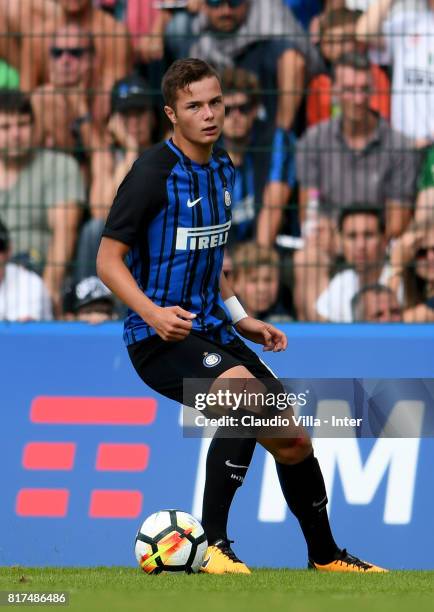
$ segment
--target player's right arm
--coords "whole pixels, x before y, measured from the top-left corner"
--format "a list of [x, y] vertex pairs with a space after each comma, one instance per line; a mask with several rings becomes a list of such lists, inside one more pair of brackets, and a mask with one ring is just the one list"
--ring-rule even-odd
[[100, 246], [97, 257], [97, 273], [100, 278], [110, 290], [142, 318], [149, 325], [154, 328], [158, 335], [165, 341], [180, 341], [189, 334], [192, 327], [191, 320], [197, 316], [177, 306], [163, 308], [153, 303], [140, 289], [125, 263], [124, 259], [130, 249], [128, 245], [108, 237], [103, 237]]
[[190, 333], [195, 315], [183, 309], [179, 306], [161, 307], [148, 298], [138, 285], [124, 260], [128, 252], [146, 232], [149, 223], [165, 203], [166, 196], [165, 184], [148, 159], [138, 159], [120, 185], [107, 219], [97, 258], [97, 271], [100, 278], [128, 307], [139, 315], [164, 341], [180, 341]]

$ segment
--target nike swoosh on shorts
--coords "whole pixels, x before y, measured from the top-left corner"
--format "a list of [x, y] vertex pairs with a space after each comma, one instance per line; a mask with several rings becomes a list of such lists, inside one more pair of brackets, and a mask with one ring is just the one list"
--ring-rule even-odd
[[226, 460], [225, 463], [226, 466], [233, 468], [239, 468], [248, 469], [248, 466], [232, 464], [230, 461], [231, 460]]

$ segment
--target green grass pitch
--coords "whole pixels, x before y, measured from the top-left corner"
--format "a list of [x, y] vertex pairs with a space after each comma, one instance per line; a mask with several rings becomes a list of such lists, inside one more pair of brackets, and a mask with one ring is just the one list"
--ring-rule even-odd
[[[283, 570], [257, 569], [249, 576], [170, 575], [150, 576], [144, 575], [139, 569], [118, 567], [80, 568], [33, 568], [14, 567], [0, 569], [0, 590], [53, 591], [68, 591], [70, 595], [69, 606], [57, 606], [49, 605], [50, 609], [76, 610], [92, 612], [98, 610], [117, 611], [166, 612], [190, 612], [198, 610], [205, 612], [276, 612], [281, 610], [300, 612], [335, 611], [356, 612], [420, 612], [434, 609], [434, 572], [422, 571], [398, 571], [380, 575], [324, 574], [306, 570]], [[35, 606], [10, 605], [4, 608], [35, 609]]]

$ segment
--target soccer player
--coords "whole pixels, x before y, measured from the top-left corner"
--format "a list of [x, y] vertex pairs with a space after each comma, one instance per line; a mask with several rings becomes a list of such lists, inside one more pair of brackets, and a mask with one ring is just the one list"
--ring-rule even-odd
[[[230, 288], [222, 272], [223, 252], [231, 222], [231, 195], [235, 170], [226, 152], [213, 146], [221, 134], [224, 118], [224, 106], [218, 74], [206, 63], [195, 58], [175, 61], [164, 75], [162, 86], [166, 113], [173, 126], [173, 138], [149, 149], [140, 156], [120, 186], [107, 220], [97, 258], [97, 269], [101, 280], [130, 308], [124, 327], [124, 337], [132, 363], [145, 383], [169, 398], [183, 402], [183, 378], [213, 378], [215, 382], [231, 379], [270, 379], [270, 371], [236, 334], [263, 345], [266, 351], [282, 351], [288, 346], [285, 334], [273, 326], [248, 316]], [[289, 507], [298, 519], [307, 542], [310, 567], [321, 570], [371, 572], [385, 571], [360, 560], [337, 547], [332, 535], [326, 510], [327, 497], [322, 475], [307, 433], [300, 428], [281, 438], [262, 438], [258, 440], [275, 458], [281, 486]], [[208, 457], [202, 522], [208, 538], [209, 546], [202, 570], [209, 573], [251, 573], [246, 565], [237, 558], [225, 533], [230, 504], [250, 462], [256, 439], [214, 438]]]

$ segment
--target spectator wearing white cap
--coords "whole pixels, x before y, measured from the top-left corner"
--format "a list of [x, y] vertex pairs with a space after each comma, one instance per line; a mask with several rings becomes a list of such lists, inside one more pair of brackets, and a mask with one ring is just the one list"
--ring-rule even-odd
[[92, 324], [96, 324], [112, 320], [117, 318], [115, 311], [115, 301], [112, 293], [96, 275], [82, 279], [74, 288], [73, 303], [73, 310], [76, 321], [87, 322]]

